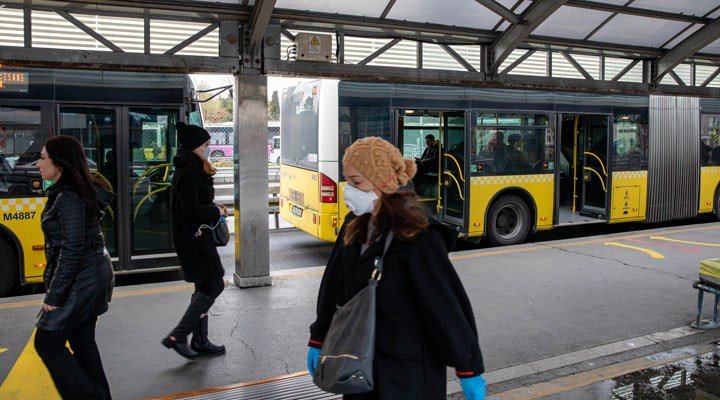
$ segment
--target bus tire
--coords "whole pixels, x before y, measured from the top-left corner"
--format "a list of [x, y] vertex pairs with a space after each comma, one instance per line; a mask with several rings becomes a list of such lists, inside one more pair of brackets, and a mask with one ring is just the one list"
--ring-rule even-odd
[[523, 242], [526, 238], [531, 228], [531, 214], [528, 206], [524, 200], [517, 196], [513, 195], [508, 195], [498, 198], [492, 205], [488, 214], [487, 227], [487, 235], [491, 242], [497, 245], [511, 245]]
[[211, 153], [211, 157], [217, 158], [225, 156], [223, 151], [217, 150], [216, 150]]
[[279, 165], [280, 163], [280, 157], [277, 157], [276, 162], [275, 163]]
[[17, 282], [17, 276], [19, 269], [16, 254], [8, 243], [4, 240], [0, 239], [0, 260], [4, 260], [0, 265], [0, 297], [7, 295]]
[[715, 217], [719, 222], [720, 220], [720, 186], [716, 191], [715, 195], [714, 204]]

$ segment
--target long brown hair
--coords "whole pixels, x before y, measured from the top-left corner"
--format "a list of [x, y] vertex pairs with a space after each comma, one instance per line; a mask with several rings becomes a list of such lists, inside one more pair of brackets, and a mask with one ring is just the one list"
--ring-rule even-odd
[[75, 138], [68, 136], [59, 135], [52, 138], [46, 142], [45, 147], [49, 157], [54, 165], [60, 168], [62, 173], [60, 179], [56, 183], [60, 185], [71, 189], [77, 193], [86, 203], [90, 208], [95, 207], [96, 199], [93, 186], [96, 186], [105, 188], [105, 184], [100, 180], [92, 175], [89, 169], [86, 157], [81, 143]]
[[407, 190], [402, 190], [392, 194], [381, 193], [379, 205], [372, 214], [364, 214], [355, 218], [347, 226], [343, 240], [346, 246], [355, 243], [363, 243], [367, 237], [368, 222], [372, 222], [377, 228], [372, 234], [370, 241], [374, 241], [385, 232], [392, 231], [398, 239], [407, 241], [413, 239], [430, 224], [427, 211], [419, 204], [417, 195], [413, 191]]

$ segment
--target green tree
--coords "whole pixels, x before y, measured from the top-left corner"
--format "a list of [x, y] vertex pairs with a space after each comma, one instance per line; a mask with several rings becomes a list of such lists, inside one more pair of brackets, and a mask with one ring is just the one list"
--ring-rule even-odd
[[277, 89], [272, 94], [270, 102], [268, 106], [268, 119], [272, 121], [279, 121], [280, 111], [279, 99]]

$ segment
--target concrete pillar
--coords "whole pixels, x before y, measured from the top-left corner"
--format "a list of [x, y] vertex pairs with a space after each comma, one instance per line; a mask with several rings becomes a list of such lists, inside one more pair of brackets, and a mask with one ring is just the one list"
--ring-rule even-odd
[[235, 75], [234, 114], [234, 156], [235, 212], [234, 216], [235, 230], [235, 264], [234, 283], [241, 288], [271, 285], [269, 262], [268, 195], [267, 128], [267, 77], [259, 75]]

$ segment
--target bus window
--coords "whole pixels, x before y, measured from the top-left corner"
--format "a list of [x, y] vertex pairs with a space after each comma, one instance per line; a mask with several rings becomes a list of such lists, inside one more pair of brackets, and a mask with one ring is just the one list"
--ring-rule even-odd
[[613, 162], [613, 170], [618, 171], [647, 170], [648, 164], [648, 126], [641, 114], [631, 114], [621, 113], [615, 115], [614, 130], [614, 136], [611, 151], [611, 155]]
[[318, 112], [318, 81], [308, 83], [285, 89], [283, 95], [281, 122], [282, 130], [292, 133], [281, 135], [282, 142], [281, 146], [284, 150], [281, 155], [281, 159], [284, 163], [314, 170], [318, 168], [318, 126], [319, 121]]
[[36, 163], [39, 158], [42, 147], [49, 138], [48, 131], [41, 126], [40, 107], [24, 107], [0, 106], [0, 197], [15, 197], [19, 195], [31, 195], [40, 193], [31, 184], [39, 179]]
[[471, 169], [472, 173], [495, 174], [541, 173], [550, 170], [554, 156], [552, 135], [548, 133], [548, 116], [543, 114], [482, 114], [477, 117], [477, 128], [474, 132], [474, 139], [471, 151]]
[[700, 142], [700, 158], [702, 166], [720, 166], [720, 139], [719, 135], [720, 125], [720, 115], [716, 114], [704, 114], [702, 117], [702, 128]]

